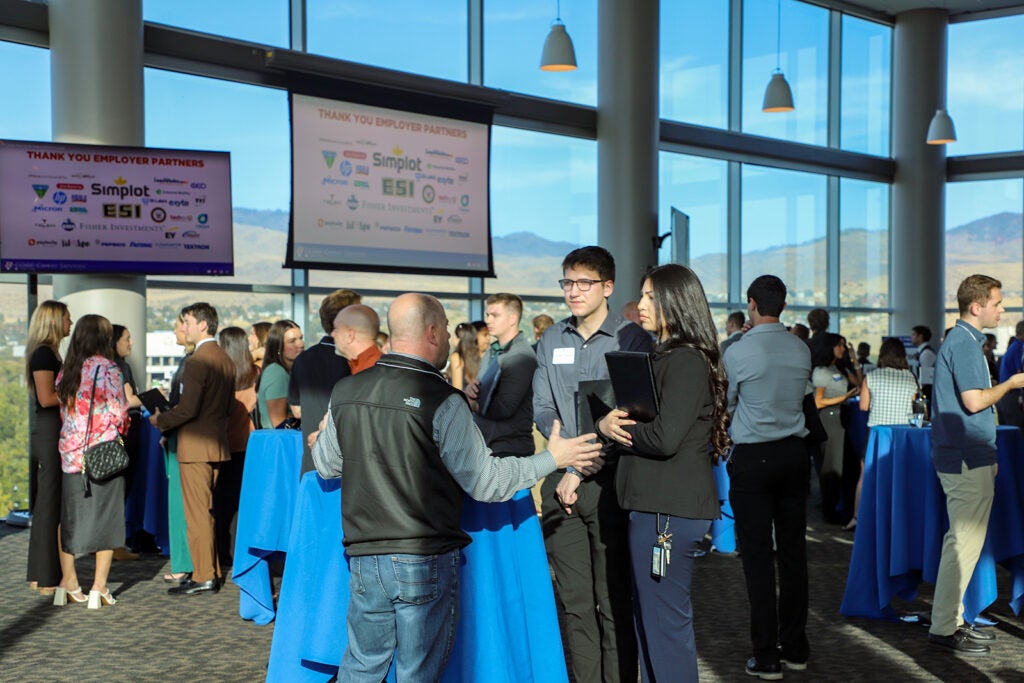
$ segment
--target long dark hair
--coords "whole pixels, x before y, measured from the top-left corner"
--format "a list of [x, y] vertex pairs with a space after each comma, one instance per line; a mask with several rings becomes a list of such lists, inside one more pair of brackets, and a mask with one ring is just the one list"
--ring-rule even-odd
[[459, 353], [463, 363], [463, 371], [464, 381], [468, 382], [477, 377], [479, 373], [481, 362], [481, 356], [478, 341], [479, 332], [486, 327], [486, 323], [475, 321], [460, 324], [456, 326], [455, 332], [458, 339], [455, 350]]
[[669, 264], [653, 268], [642, 281], [651, 285], [657, 318], [663, 326], [658, 335], [660, 340], [656, 347], [656, 353], [664, 354], [681, 347], [693, 348], [702, 354], [708, 366], [708, 380], [713, 406], [711, 418], [712, 427], [711, 444], [715, 461], [728, 452], [731, 442], [728, 433], [729, 417], [727, 409], [727, 381], [722, 367], [716, 329], [701, 282], [692, 270], [679, 264]]
[[219, 344], [235, 364], [236, 371], [235, 390], [240, 391], [253, 386], [258, 375], [258, 369], [255, 365], [248, 344], [248, 335], [239, 327], [232, 326], [222, 329], [219, 333], [218, 340]]
[[[287, 319], [277, 321], [271, 326], [266, 338], [262, 368], [264, 372], [271, 364], [279, 364], [290, 376], [290, 369], [285, 365], [283, 356], [285, 335], [291, 329], [301, 329], [294, 321]], [[256, 383], [257, 390], [259, 389], [262, 377], [262, 371]]]
[[57, 394], [61, 403], [69, 410], [73, 409], [77, 392], [81, 384], [82, 367], [87, 359], [97, 355], [112, 360], [113, 351], [112, 347], [113, 329], [109, 320], [102, 316], [92, 314], [81, 317], [76, 323], [70, 341], [61, 379], [57, 386]]
[[832, 333], [825, 333], [821, 341], [813, 348], [812, 367], [830, 367], [834, 365], [838, 366], [839, 360], [835, 356], [835, 347], [843, 343], [843, 339], [840, 335]]

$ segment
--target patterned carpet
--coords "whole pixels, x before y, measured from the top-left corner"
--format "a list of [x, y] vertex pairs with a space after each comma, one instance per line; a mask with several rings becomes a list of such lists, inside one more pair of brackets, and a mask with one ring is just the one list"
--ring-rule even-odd
[[[0, 570], [6, 579], [0, 587], [0, 681], [255, 681], [264, 679], [274, 625], [259, 627], [238, 618], [238, 590], [229, 582], [219, 594], [182, 598], [168, 596], [161, 576], [167, 569], [166, 559], [152, 554], [134, 562], [115, 562], [109, 582], [119, 604], [93, 612], [78, 604], [58, 609], [28, 589], [22, 580], [29, 532], [0, 524]], [[812, 519], [808, 533], [811, 564], [810, 664], [806, 672], [786, 672], [786, 681], [877, 681], [890, 678], [906, 681], [1024, 681], [1024, 620], [1014, 616], [1006, 604], [1010, 592], [1007, 573], [1000, 569], [1000, 600], [988, 613], [1000, 620], [993, 654], [984, 658], [961, 658], [927, 645], [925, 628], [917, 625], [844, 618], [839, 615], [853, 535]], [[702, 681], [752, 681], [742, 669], [749, 650], [747, 608], [740, 562], [736, 557], [712, 554], [698, 561], [694, 587], [697, 639]], [[908, 611], [928, 610], [931, 588], [925, 584], [917, 601], [897, 606]], [[92, 574], [92, 558], [81, 558], [77, 569], [87, 587]]]

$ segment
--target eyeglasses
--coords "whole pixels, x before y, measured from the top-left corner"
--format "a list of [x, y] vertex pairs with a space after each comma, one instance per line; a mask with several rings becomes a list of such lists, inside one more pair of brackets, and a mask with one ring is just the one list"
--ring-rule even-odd
[[561, 279], [558, 282], [563, 291], [570, 292], [574, 284], [580, 292], [588, 292], [594, 284], [602, 283], [606, 280], [577, 279], [579, 280]]

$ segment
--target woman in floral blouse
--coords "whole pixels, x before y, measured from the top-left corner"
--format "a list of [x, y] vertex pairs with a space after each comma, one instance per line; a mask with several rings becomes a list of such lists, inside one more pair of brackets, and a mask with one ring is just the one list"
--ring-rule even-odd
[[[63, 578], [55, 594], [54, 605], [65, 605], [68, 597], [75, 602], [85, 602], [77, 577], [74, 560], [76, 554], [96, 552], [95, 577], [88, 597], [89, 609], [98, 609], [102, 603], [112, 606], [116, 602], [106, 585], [114, 549], [124, 543], [124, 478], [117, 475], [105, 481], [90, 483], [91, 495], [86, 492], [83, 458], [85, 448], [114, 439], [128, 430], [128, 403], [123, 389], [124, 379], [111, 357], [112, 324], [102, 316], [86, 315], [76, 323], [62, 372], [57, 376], [57, 389], [63, 421], [59, 442], [59, 448], [64, 472], [61, 521], [61, 566]], [[90, 404], [92, 416], [89, 424]]]

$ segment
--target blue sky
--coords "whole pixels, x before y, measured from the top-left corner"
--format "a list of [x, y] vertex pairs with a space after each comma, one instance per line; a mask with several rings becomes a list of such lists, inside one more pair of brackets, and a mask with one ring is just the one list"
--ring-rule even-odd
[[[233, 157], [233, 196], [235, 205], [263, 209], [287, 209], [290, 195], [287, 97], [280, 91], [147, 69], [147, 145], [230, 150]], [[496, 236], [527, 229], [553, 239], [584, 242], [596, 241], [596, 143], [508, 129], [496, 129], [493, 138], [492, 183], [492, 228]], [[466, 5], [465, 0], [402, 0], [310, 1], [309, 48], [323, 54], [460, 80], [467, 76]], [[1020, 48], [1024, 17], [952, 25], [950, 32], [950, 108], [962, 140], [948, 151], [953, 154], [1021, 148], [1024, 137], [1024, 51]], [[745, 24], [763, 29], [747, 31], [744, 61], [745, 130], [819, 144], [824, 134], [823, 69], [827, 52], [827, 12], [793, 0], [784, 0], [781, 64], [793, 86], [798, 112], [770, 116], [759, 112], [760, 97], [777, 59], [775, 27], [776, 0], [747, 0]], [[587, 104], [596, 103], [596, 0], [562, 0], [561, 15], [575, 44], [580, 70], [569, 73], [543, 73], [537, 68], [541, 46], [555, 12], [550, 0], [492, 1], [485, 3], [485, 84]], [[725, 52], [727, 25], [726, 2], [685, 3], [662, 2], [662, 114], [718, 127], [725, 124]], [[857, 95], [844, 98], [844, 146], [869, 151], [888, 143], [887, 117], [871, 114], [887, 106], [888, 30], [866, 22], [848, 20], [848, 41], [869, 56], [860, 63], [847, 59], [844, 90]], [[287, 3], [283, 0], [145, 0], [145, 19], [275, 45], [288, 44]], [[0, 137], [50, 140], [49, 69], [47, 51], [0, 43], [0, 92], [15, 93], [0, 110]], [[703, 221], [694, 226], [693, 254], [720, 251], [723, 245], [716, 223], [723, 213], [691, 196], [699, 188], [717, 188], [721, 175], [716, 162], [682, 161], [662, 170], [660, 231], [668, 230], [668, 207], [674, 205]], [[744, 251], [823, 231], [823, 226], [812, 225], [823, 197], [816, 181], [783, 172], [745, 189], [748, 200], [768, 190], [804, 196], [797, 209], [764, 218], [763, 230], [744, 235]], [[951, 191], [947, 216], [950, 227], [972, 219], [981, 206], [1020, 211], [1020, 181], [1015, 192], [1002, 186], [976, 184], [987, 201], [967, 204]], [[981, 73], [1006, 73], [1007, 79], [975, 77]]]

